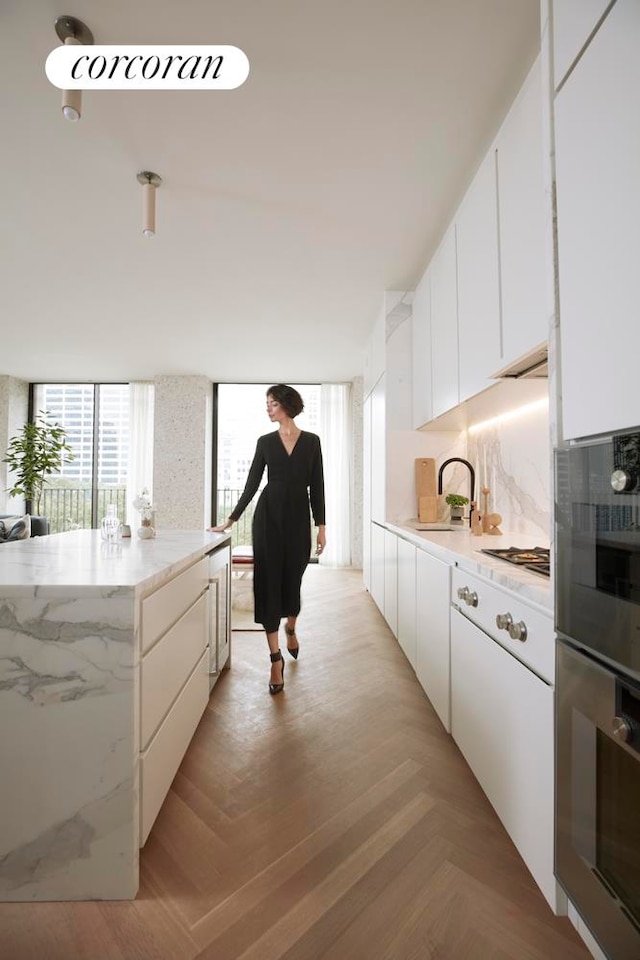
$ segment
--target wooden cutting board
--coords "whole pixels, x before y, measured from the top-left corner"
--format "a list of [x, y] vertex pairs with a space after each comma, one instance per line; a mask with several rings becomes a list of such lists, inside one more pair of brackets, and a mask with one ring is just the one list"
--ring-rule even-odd
[[423, 523], [434, 523], [438, 521], [437, 510], [437, 504], [435, 458], [415, 458], [415, 485], [416, 491], [418, 520]]

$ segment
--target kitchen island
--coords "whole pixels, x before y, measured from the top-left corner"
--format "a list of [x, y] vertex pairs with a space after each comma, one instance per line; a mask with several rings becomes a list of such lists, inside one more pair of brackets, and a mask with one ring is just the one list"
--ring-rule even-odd
[[6, 544], [0, 549], [0, 797], [0, 900], [132, 899], [138, 890], [138, 854], [209, 697], [208, 554], [229, 545], [229, 536], [198, 531], [165, 531], [152, 540], [126, 539], [107, 545], [96, 531], [81, 530]]

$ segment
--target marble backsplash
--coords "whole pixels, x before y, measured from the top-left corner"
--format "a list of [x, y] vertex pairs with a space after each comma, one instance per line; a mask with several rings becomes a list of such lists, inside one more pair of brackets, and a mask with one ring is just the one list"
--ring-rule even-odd
[[[517, 384], [512, 392], [515, 399], [507, 410], [498, 407], [482, 419], [484, 423], [467, 430], [425, 433], [424, 456], [435, 457], [437, 469], [448, 457], [463, 457], [473, 465], [476, 476], [476, 498], [481, 507], [480, 488], [489, 487], [489, 511], [502, 515], [501, 530], [531, 536], [531, 545], [545, 546], [551, 541], [552, 527], [551, 455], [549, 409], [547, 399], [548, 382], [541, 380], [526, 385], [522, 392], [523, 403], [517, 405]], [[440, 502], [440, 520], [448, 519], [448, 508], [444, 502], [446, 493], [459, 493], [469, 496], [469, 471], [462, 464], [450, 464], [443, 473], [443, 498]]]

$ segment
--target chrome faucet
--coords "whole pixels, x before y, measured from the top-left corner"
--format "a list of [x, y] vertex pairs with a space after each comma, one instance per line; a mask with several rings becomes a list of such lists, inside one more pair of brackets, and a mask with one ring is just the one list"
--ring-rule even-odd
[[[445, 467], [452, 462], [459, 462], [465, 465], [468, 469], [470, 473], [470, 500], [472, 505], [475, 499], [475, 471], [472, 465], [465, 459], [457, 457], [452, 457], [443, 462], [439, 469], [438, 476], [438, 495], [442, 495], [442, 478]], [[471, 515], [473, 510], [473, 506], [470, 506], [469, 522], [471, 525]]]

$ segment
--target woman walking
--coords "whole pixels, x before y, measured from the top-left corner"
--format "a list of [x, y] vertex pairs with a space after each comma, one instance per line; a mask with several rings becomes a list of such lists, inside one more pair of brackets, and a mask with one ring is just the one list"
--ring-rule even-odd
[[262, 624], [266, 633], [271, 662], [270, 694], [280, 693], [284, 687], [284, 661], [279, 646], [278, 633], [282, 617], [286, 617], [287, 650], [296, 660], [299, 652], [296, 623], [300, 608], [301, 581], [311, 553], [310, 506], [317, 529], [317, 555], [322, 554], [326, 542], [323, 467], [320, 441], [317, 435], [300, 429], [294, 419], [304, 408], [302, 397], [293, 387], [278, 383], [267, 390], [267, 413], [271, 421], [278, 424], [278, 429], [259, 438], [244, 490], [235, 508], [224, 523], [211, 529], [224, 533], [240, 517], [258, 490], [266, 465], [269, 481], [260, 496], [254, 513], [252, 529], [254, 564], [255, 621]]

